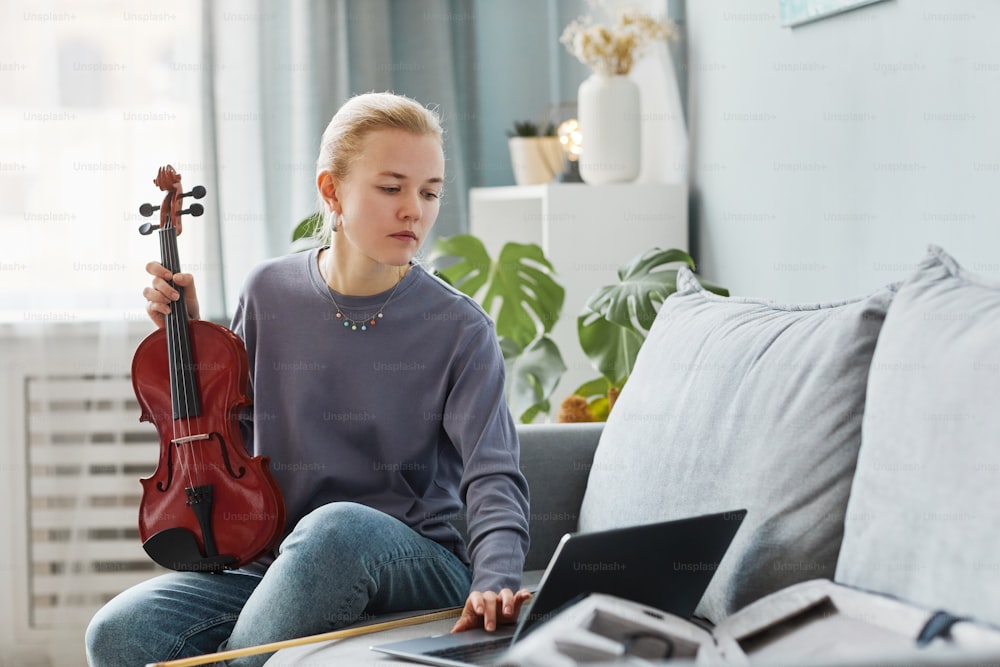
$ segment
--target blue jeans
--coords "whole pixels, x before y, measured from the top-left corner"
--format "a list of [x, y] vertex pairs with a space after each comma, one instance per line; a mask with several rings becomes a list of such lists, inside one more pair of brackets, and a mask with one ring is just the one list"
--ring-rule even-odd
[[[303, 518], [281, 544], [279, 554], [263, 577], [240, 571], [217, 574], [178, 572], [155, 577], [118, 595], [95, 615], [86, 632], [87, 658], [92, 667], [120, 666], [129, 667], [328, 632], [370, 616], [392, 612], [462, 605], [471, 585], [471, 569], [449, 550], [417, 533], [403, 523], [379, 511], [354, 503], [334, 503], [318, 508]], [[230, 661], [231, 667], [261, 666], [270, 656], [266, 654]]]

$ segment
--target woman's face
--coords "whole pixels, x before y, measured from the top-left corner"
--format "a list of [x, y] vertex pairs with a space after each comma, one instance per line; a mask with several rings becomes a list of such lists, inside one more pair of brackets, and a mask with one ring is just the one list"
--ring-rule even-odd
[[444, 172], [444, 155], [439, 140], [434, 136], [418, 135], [395, 129], [374, 131], [365, 138], [362, 150], [352, 163], [347, 178], [342, 180], [330, 178], [326, 190], [321, 180], [320, 187], [329, 206], [341, 215], [342, 225], [337, 233], [362, 255], [381, 264], [403, 266], [413, 258], [436, 221], [439, 211]]

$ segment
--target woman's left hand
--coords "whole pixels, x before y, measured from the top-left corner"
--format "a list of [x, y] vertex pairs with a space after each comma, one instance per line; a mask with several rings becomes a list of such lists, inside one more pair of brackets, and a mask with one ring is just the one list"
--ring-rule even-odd
[[490, 591], [483, 592], [477, 591], [470, 592], [461, 616], [451, 630], [453, 633], [481, 627], [489, 631], [494, 631], [499, 623], [507, 624], [516, 622], [522, 605], [526, 601], [531, 598], [531, 594], [527, 589], [522, 589], [515, 593], [506, 588], [498, 593]]

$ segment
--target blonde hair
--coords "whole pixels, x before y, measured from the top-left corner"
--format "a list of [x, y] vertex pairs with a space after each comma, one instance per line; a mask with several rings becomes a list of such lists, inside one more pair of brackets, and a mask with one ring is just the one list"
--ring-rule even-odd
[[[376, 131], [386, 129], [397, 129], [421, 136], [433, 136], [443, 144], [443, 131], [438, 113], [405, 96], [389, 92], [377, 93], [373, 92], [354, 96], [341, 106], [331, 120], [322, 136], [316, 168], [316, 176], [328, 171], [335, 179], [345, 179], [359, 154], [368, 135]], [[325, 220], [319, 233], [320, 243], [329, 244], [335, 216], [328, 210], [320, 196], [320, 211]]]

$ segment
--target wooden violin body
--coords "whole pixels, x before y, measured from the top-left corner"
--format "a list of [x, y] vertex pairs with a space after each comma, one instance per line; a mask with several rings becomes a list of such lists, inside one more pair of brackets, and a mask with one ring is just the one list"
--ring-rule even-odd
[[[237, 423], [240, 410], [251, 403], [247, 394], [248, 363], [243, 342], [229, 330], [210, 322], [190, 321], [191, 346], [198, 364], [198, 388], [201, 399], [201, 415], [185, 418], [184, 436], [177, 437], [172, 420], [166, 330], [159, 330], [146, 337], [137, 348], [132, 365], [133, 386], [142, 411], [140, 420], [154, 423], [159, 433], [160, 453], [155, 474], [140, 480], [143, 490], [139, 516], [139, 536], [155, 561], [169, 569], [213, 571], [243, 566], [269, 551], [280, 538], [286, 521], [282, 496], [268, 468], [268, 459], [248, 455]], [[197, 554], [191, 550], [192, 542], [197, 548]]]
[[[248, 454], [239, 427], [239, 412], [249, 405], [249, 366], [244, 342], [230, 330], [210, 322], [188, 319], [182, 288], [173, 285], [181, 294], [163, 328], [147, 336], [137, 348], [132, 361], [132, 384], [141, 409], [140, 420], [154, 423], [159, 435], [160, 454], [154, 475], [140, 480], [144, 490], [139, 509], [139, 534], [148, 555], [159, 564], [173, 570], [214, 572], [244, 566], [274, 548], [284, 531], [285, 512], [282, 494], [268, 468], [268, 459]], [[161, 209], [161, 261], [174, 274], [179, 271], [174, 222], [179, 219], [181, 192], [179, 176], [168, 166], [162, 169], [157, 183], [166, 178], [169, 192]]]

